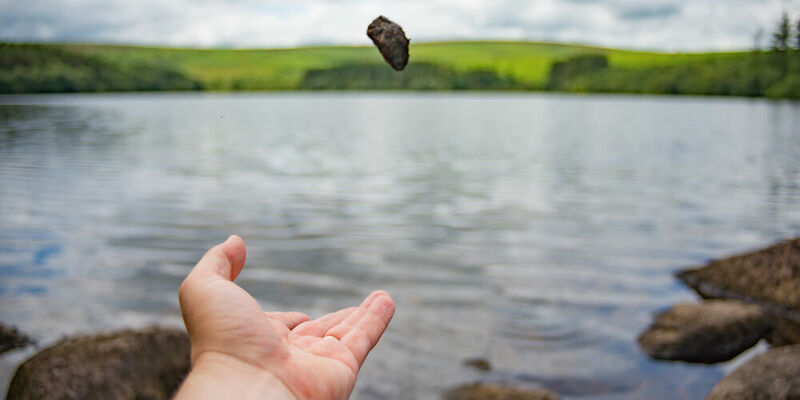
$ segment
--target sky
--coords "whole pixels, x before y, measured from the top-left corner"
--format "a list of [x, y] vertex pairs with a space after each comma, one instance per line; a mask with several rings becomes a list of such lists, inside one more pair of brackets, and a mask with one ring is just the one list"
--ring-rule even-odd
[[369, 21], [382, 14], [402, 25], [411, 42], [450, 40], [524, 40], [569, 42], [621, 48], [677, 51], [752, 49], [758, 29], [764, 30], [763, 41], [765, 46], [783, 10], [787, 10], [795, 21], [800, 15], [800, 0], [486, 0], [307, 0], [303, 1], [243, 0], [0, 0], [0, 41], [108, 43], [195, 47], [266, 48], [314, 45], [370, 45], [365, 33]]

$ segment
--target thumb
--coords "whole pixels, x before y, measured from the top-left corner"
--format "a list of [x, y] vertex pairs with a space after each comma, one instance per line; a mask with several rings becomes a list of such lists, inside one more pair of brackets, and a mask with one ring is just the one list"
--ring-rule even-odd
[[206, 277], [211, 276], [219, 277], [231, 281], [235, 280], [241, 271], [244, 265], [246, 257], [246, 249], [243, 241], [238, 235], [231, 235], [226, 241], [212, 248], [204, 255], [189, 275], [201, 275]]
[[203, 318], [204, 315], [208, 315], [209, 307], [212, 303], [208, 302], [210, 290], [225, 282], [230, 285], [232, 280], [236, 278], [242, 269], [246, 258], [246, 251], [244, 243], [240, 237], [232, 235], [223, 243], [213, 247], [204, 255], [184, 280], [180, 287], [179, 294], [179, 300], [185, 325], [193, 344], [192, 349], [192, 360], [194, 360], [200, 345], [195, 349], [195, 345], [208, 338], [208, 332], [214, 332], [209, 327], [209, 323], [214, 324], [214, 319]]
[[242, 269], [246, 258], [246, 250], [243, 240], [235, 235], [231, 235], [226, 241], [208, 250], [184, 280], [179, 288], [179, 298], [182, 309], [192, 300], [202, 296], [203, 288], [207, 285], [216, 281], [222, 280], [230, 282], [236, 278]]

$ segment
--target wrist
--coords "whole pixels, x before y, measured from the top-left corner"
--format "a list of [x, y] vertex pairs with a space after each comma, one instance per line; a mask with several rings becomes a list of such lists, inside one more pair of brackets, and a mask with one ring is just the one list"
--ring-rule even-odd
[[222, 398], [296, 400], [296, 398], [284, 383], [270, 371], [260, 368], [229, 355], [217, 352], [204, 352], [196, 357], [191, 370], [175, 397], [176, 400], [187, 399], [215, 399]]

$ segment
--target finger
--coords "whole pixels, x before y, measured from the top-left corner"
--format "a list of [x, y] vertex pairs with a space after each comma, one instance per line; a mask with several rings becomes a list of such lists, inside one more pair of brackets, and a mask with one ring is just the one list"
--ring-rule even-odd
[[341, 322], [356, 310], [356, 307], [349, 307], [326, 315], [314, 320], [303, 322], [293, 329], [292, 332], [298, 335], [305, 336], [312, 336], [321, 337], [329, 330]]
[[195, 267], [192, 273], [207, 274], [212, 274], [223, 278], [232, 281], [238, 276], [244, 265], [246, 257], [246, 249], [243, 241], [238, 235], [231, 235], [226, 241], [210, 249], [201, 259]]
[[365, 299], [355, 311], [338, 324], [332, 327], [329, 331], [325, 333], [325, 336], [332, 336], [338, 339], [342, 338], [354, 327], [367, 311], [374, 300], [381, 296], [389, 296], [387, 292], [380, 290], [373, 292], [365, 298]]
[[342, 338], [341, 342], [347, 346], [353, 354], [357, 361], [359, 366], [363, 363], [367, 355], [376, 344], [386, 329], [393, 315], [395, 308], [394, 300], [387, 294], [382, 294], [373, 300], [366, 312], [353, 328]]
[[299, 324], [310, 320], [310, 317], [304, 313], [298, 312], [265, 312], [266, 316], [271, 319], [276, 320], [282, 323], [290, 330], [295, 328]]

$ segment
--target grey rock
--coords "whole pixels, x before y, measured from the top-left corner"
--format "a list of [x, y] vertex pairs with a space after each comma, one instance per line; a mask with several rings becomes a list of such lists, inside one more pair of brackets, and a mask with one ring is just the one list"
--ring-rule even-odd
[[800, 399], [800, 345], [795, 345], [775, 348], [755, 357], [722, 379], [712, 390], [706, 400], [736, 400], [740, 399], [757, 400], [793, 400]]
[[65, 339], [39, 352], [19, 366], [9, 387], [7, 400], [28, 399], [152, 399], [168, 399], [178, 387], [190, 368], [190, 345], [188, 337], [184, 331], [178, 330], [152, 328], [138, 331], [128, 330], [104, 335], [76, 337]]
[[451, 389], [444, 393], [443, 400], [558, 400], [559, 396], [555, 392], [545, 389], [537, 389], [521, 388], [493, 383], [476, 383], [461, 386]]
[[702, 363], [715, 363], [729, 360], [754, 345], [770, 331], [770, 320], [768, 314], [759, 306], [733, 301], [711, 300], [700, 303], [678, 303], [668, 310], [655, 316], [654, 323], [638, 337], [638, 344], [649, 356], [656, 359], [673, 360]]
[[800, 238], [795, 238], [770, 247], [749, 253], [713, 261], [701, 268], [684, 270], [677, 274], [678, 278], [694, 289], [704, 298], [721, 298], [736, 299], [760, 304], [772, 310], [793, 317], [796, 321], [800, 321]]
[[492, 368], [491, 363], [487, 359], [478, 357], [480, 358], [475, 358], [469, 359], [464, 361], [464, 365], [478, 370], [485, 371], [490, 371]]
[[795, 320], [775, 315], [773, 315], [772, 322], [772, 329], [766, 338], [772, 346], [783, 346], [795, 344], [800, 344], [800, 322]]
[[367, 34], [379, 50], [386, 62], [394, 69], [398, 71], [403, 70], [407, 64], [409, 57], [409, 41], [401, 27], [384, 16], [378, 16], [368, 27]]
[[14, 327], [0, 323], [0, 354], [1, 354], [14, 349], [34, 344], [34, 341]]

